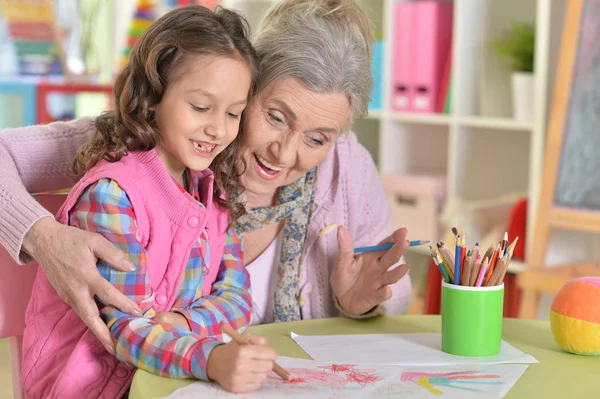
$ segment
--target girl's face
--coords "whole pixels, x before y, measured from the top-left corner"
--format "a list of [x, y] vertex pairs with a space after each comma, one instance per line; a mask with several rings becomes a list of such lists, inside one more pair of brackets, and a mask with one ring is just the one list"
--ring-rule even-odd
[[187, 168], [196, 171], [201, 171], [209, 167], [214, 158], [234, 140], [238, 133], [241, 115], [247, 104], [247, 99], [251, 84], [251, 72], [247, 64], [241, 59], [218, 56], [202, 56], [186, 60], [173, 74], [160, 103], [155, 106], [156, 121], [162, 138], [157, 151], [172, 177], [181, 182], [183, 171]]
[[270, 85], [254, 97], [245, 115], [243, 146], [243, 156], [246, 162], [246, 172], [240, 179], [245, 189], [248, 205], [252, 207], [271, 205], [279, 187], [292, 183], [323, 161], [340, 133], [345, 128], [350, 112], [349, 102], [345, 93], [319, 93], [309, 90], [294, 78], [285, 78]]

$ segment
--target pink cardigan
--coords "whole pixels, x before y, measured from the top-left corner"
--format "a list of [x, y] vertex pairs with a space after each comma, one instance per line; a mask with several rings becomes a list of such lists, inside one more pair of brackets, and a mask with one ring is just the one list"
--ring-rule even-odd
[[[221, 265], [228, 214], [212, 202], [213, 174], [208, 170], [199, 173], [206, 207], [200, 207], [193, 198], [182, 195], [155, 151], [131, 153], [116, 163], [101, 162], [90, 170], [74, 187], [56, 216], [58, 221], [67, 224], [70, 211], [86, 188], [103, 177], [115, 180], [125, 192], [135, 212], [137, 238], [147, 252], [148, 261], [145, 268], [153, 294], [139, 304], [144, 312], [150, 307], [157, 311], [170, 311], [175, 303], [192, 246], [205, 228], [209, 231], [210, 252], [209, 271], [205, 278], [202, 295], [209, 296]], [[116, 350], [120, 359], [108, 353], [72, 309], [58, 295], [42, 272], [38, 272], [27, 311], [23, 343], [22, 386], [27, 398], [121, 398], [126, 391], [136, 369], [131, 365], [151, 363], [162, 355], [155, 348], [145, 355], [129, 355], [142, 347], [139, 341], [147, 336], [126, 321], [117, 334], [135, 341], [129, 347]], [[189, 372], [200, 379], [206, 372], [206, 356], [219, 342], [218, 337], [203, 337], [196, 335], [195, 350], [175, 351], [185, 359], [177, 361], [178, 365], [190, 362]], [[163, 333], [171, 340], [168, 344], [185, 346], [190, 337], [177, 334]], [[162, 357], [175, 356], [167, 346], [161, 349], [170, 352]], [[250, 311], [244, 321], [249, 324]]]
[[[335, 233], [320, 238], [317, 233], [324, 227], [332, 223], [347, 226], [357, 246], [373, 245], [391, 233], [390, 210], [375, 165], [369, 153], [358, 141], [355, 135], [350, 132], [340, 136], [326, 158], [319, 167], [315, 209], [310, 224], [305, 249], [304, 264], [300, 275], [302, 311], [304, 319], [339, 316], [340, 312], [335, 306], [329, 280], [330, 272], [338, 255], [337, 239]], [[23, 263], [29, 260], [20, 250], [24, 236], [31, 226], [42, 217], [51, 215], [38, 204], [28, 193], [69, 187], [73, 184], [65, 175], [70, 169], [71, 161], [76, 151], [93, 132], [93, 119], [82, 118], [71, 122], [59, 122], [48, 125], [5, 130], [0, 136], [0, 244], [6, 247], [13, 257]], [[411, 282], [408, 274], [392, 287], [393, 295], [377, 313], [400, 314], [405, 311], [411, 296]]]

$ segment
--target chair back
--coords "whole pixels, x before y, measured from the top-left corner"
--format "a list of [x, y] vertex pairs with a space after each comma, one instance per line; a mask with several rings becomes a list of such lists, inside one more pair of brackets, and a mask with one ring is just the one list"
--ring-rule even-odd
[[[17, 264], [1, 245], [0, 248], [0, 338], [8, 338], [14, 396], [15, 399], [23, 398], [20, 386], [21, 354], [22, 337], [25, 326], [25, 313], [31, 294], [32, 288], [37, 271], [37, 263], [33, 262], [21, 266]], [[65, 199], [65, 195], [42, 195], [35, 198], [47, 209], [55, 215]]]

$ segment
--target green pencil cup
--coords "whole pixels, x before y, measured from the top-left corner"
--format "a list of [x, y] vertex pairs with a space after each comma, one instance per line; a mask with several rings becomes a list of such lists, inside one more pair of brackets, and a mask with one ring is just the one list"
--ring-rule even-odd
[[499, 355], [502, 337], [502, 326], [504, 291], [504, 284], [498, 286], [484, 287], [471, 287], [455, 285], [442, 282], [442, 350], [447, 353], [460, 356], [481, 357]]

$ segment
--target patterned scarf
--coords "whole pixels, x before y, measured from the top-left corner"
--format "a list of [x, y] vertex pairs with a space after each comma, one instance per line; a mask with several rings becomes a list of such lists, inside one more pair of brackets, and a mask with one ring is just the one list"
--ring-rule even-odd
[[303, 249], [307, 234], [308, 226], [314, 203], [316, 187], [316, 167], [296, 181], [286, 186], [280, 188], [276, 206], [266, 206], [253, 209], [246, 209], [246, 214], [239, 218], [235, 227], [236, 232], [242, 241], [245, 232], [258, 230], [270, 224], [279, 222], [285, 219], [278, 271], [278, 278], [274, 295], [274, 305], [273, 316], [274, 322], [281, 322], [301, 320], [301, 313], [299, 301], [299, 280]]

